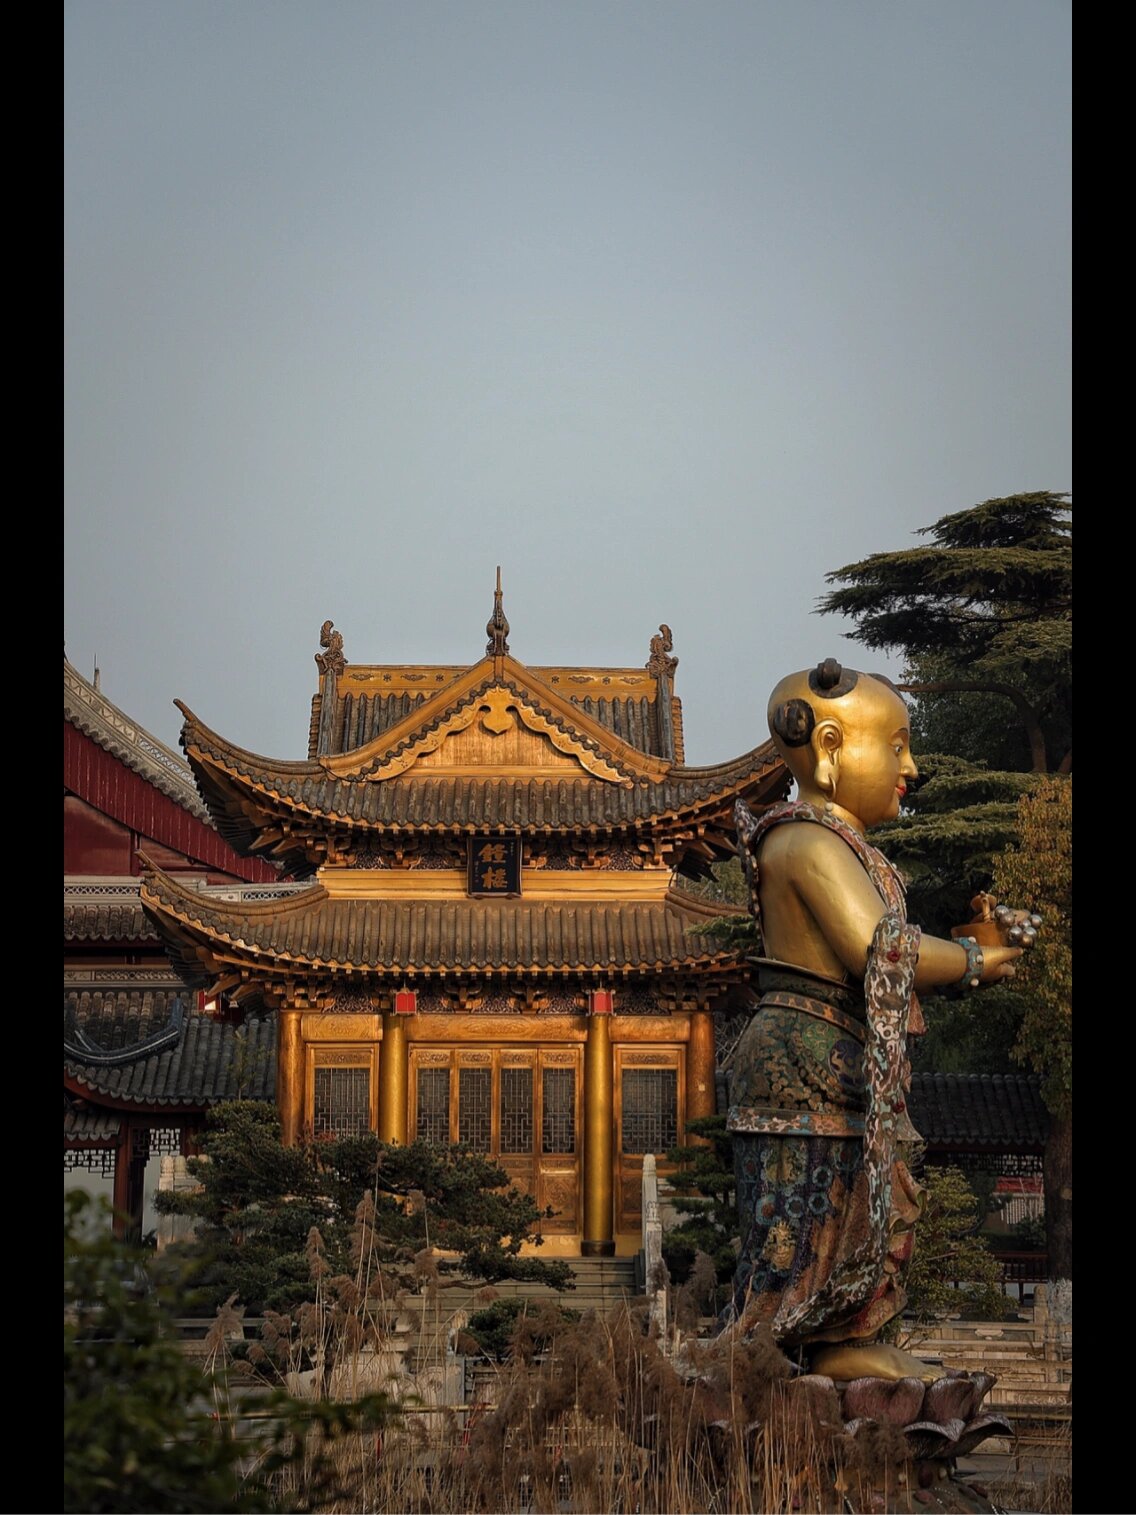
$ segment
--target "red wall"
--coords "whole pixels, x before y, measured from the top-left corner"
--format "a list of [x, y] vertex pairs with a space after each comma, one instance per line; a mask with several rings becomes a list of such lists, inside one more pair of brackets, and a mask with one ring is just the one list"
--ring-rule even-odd
[[279, 877], [275, 870], [261, 860], [242, 858], [213, 830], [64, 719], [64, 771], [65, 873], [138, 874], [136, 853], [140, 846], [161, 868], [194, 867], [249, 882], [269, 882]]

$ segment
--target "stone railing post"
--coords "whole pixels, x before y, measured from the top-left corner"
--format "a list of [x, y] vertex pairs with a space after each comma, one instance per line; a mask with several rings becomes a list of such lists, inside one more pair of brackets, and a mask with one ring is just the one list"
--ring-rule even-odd
[[659, 1208], [657, 1172], [655, 1155], [648, 1153], [643, 1156], [642, 1187], [642, 1237], [647, 1295], [650, 1303], [650, 1319], [657, 1327], [657, 1339], [662, 1343], [666, 1342], [667, 1306], [662, 1244], [662, 1227]]

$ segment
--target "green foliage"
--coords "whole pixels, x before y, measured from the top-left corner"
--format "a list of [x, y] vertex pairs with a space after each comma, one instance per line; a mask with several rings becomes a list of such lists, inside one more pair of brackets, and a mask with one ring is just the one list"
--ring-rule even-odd
[[738, 907], [745, 908], [747, 904], [747, 887], [740, 859], [734, 855], [710, 866], [707, 876], [695, 884], [684, 884], [684, 888], [707, 901], [719, 902]]
[[925, 1035], [911, 1040], [910, 1052], [913, 1068], [920, 1072], [967, 1074], [1011, 1074], [1021, 1072], [1013, 1051], [1028, 1004], [1019, 992], [1003, 984], [985, 989], [979, 994], [960, 993], [957, 997], [934, 996], [923, 999], [921, 1005], [927, 1028]]
[[1043, 1076], [1042, 1092], [1049, 1109], [1060, 1118], [1072, 1114], [1072, 778], [1052, 778], [1044, 780], [1034, 793], [1023, 796], [1018, 808], [1018, 841], [999, 856], [994, 872], [994, 889], [1015, 905], [1041, 914], [1044, 924], [1037, 944], [1022, 958], [1015, 983], [1026, 1004], [1013, 1054]]
[[275, 1476], [302, 1465], [309, 1498], [330, 1501], [341, 1493], [333, 1446], [345, 1433], [373, 1432], [389, 1424], [397, 1412], [387, 1395], [367, 1395], [350, 1404], [299, 1400], [246, 1383], [234, 1387], [225, 1371], [204, 1371], [181, 1351], [173, 1321], [194, 1303], [191, 1268], [121, 1242], [112, 1235], [108, 1208], [78, 1189], [64, 1196], [64, 1511], [152, 1515], [168, 1512], [268, 1511], [277, 1508], [271, 1493]]
[[913, 788], [901, 817], [874, 830], [872, 840], [902, 869], [907, 885], [909, 916], [930, 933], [946, 937], [952, 927], [971, 919], [970, 901], [979, 892], [989, 889], [996, 856], [1015, 839], [1019, 798], [1037, 786], [1038, 775], [997, 771], [956, 756], [919, 753], [920, 782]]
[[[961, 1170], [952, 1166], [927, 1168], [923, 1172], [924, 1209], [917, 1224], [914, 1254], [904, 1281], [908, 1296], [907, 1319], [926, 1325], [942, 1314], [963, 1309], [982, 1318], [1002, 1318], [1008, 1306], [1001, 1284], [1001, 1267], [978, 1230], [985, 1211]], [[905, 1329], [902, 1322], [895, 1322], [893, 1335]]]
[[695, 885], [683, 885], [687, 890], [704, 900], [732, 907], [728, 912], [701, 925], [690, 928], [689, 935], [696, 937], [709, 937], [721, 948], [743, 956], [756, 954], [758, 950], [755, 927], [748, 908], [748, 890], [740, 859], [733, 857], [714, 864], [705, 878]]
[[513, 1355], [517, 1342], [519, 1323], [524, 1322], [531, 1327], [526, 1345], [531, 1344], [537, 1353], [546, 1351], [557, 1331], [579, 1320], [582, 1312], [545, 1301], [539, 1302], [512, 1297], [499, 1299], [470, 1316], [467, 1329], [480, 1351], [486, 1356], [497, 1361], [506, 1361]]
[[1043, 1251], [1046, 1246], [1046, 1230], [1043, 1218], [1028, 1216], [1010, 1226], [1010, 1233], [1014, 1249], [1026, 1251]]
[[318, 1233], [326, 1272], [339, 1277], [353, 1272], [353, 1237], [359, 1206], [367, 1195], [375, 1213], [367, 1234], [378, 1265], [392, 1271], [391, 1287], [412, 1285], [416, 1258], [431, 1248], [435, 1256], [430, 1271], [443, 1275], [459, 1273], [488, 1280], [531, 1279], [566, 1288], [571, 1276], [567, 1263], [519, 1256], [542, 1214], [531, 1197], [512, 1187], [502, 1167], [464, 1147], [439, 1147], [417, 1142], [404, 1146], [383, 1144], [372, 1133], [288, 1148], [281, 1143], [276, 1110], [260, 1102], [235, 1101], [218, 1105], [211, 1111], [201, 1157], [189, 1160], [189, 1171], [202, 1185], [198, 1191], [158, 1195], [160, 1211], [196, 1216], [200, 1222], [194, 1250], [203, 1260], [202, 1281], [215, 1304], [234, 1292], [252, 1313], [292, 1310], [312, 1297], [311, 1234]]
[[1024, 764], [1044, 772], [1071, 747], [1071, 586], [1072, 552], [1071, 509], [1065, 494], [1045, 491], [994, 499], [943, 518], [918, 533], [932, 538], [932, 545], [875, 555], [826, 574], [827, 582], [842, 585], [820, 599], [820, 612], [847, 615], [857, 624], [852, 638], [871, 648], [901, 651], [906, 660], [905, 682], [922, 688], [914, 724], [919, 744], [1011, 768]]
[[732, 1135], [726, 1129], [726, 1116], [714, 1116], [690, 1121], [686, 1129], [692, 1135], [703, 1138], [705, 1144], [691, 1144], [668, 1151], [668, 1160], [681, 1165], [670, 1181], [673, 1191], [671, 1204], [683, 1218], [663, 1234], [663, 1256], [672, 1281], [680, 1286], [691, 1278], [699, 1253], [710, 1259], [718, 1285], [730, 1286], [737, 1260], [736, 1243], [741, 1230], [736, 1201]]
[[95, 1212], [94, 1202], [80, 1190], [64, 1195], [64, 1511], [201, 1512], [271, 1508], [254, 1489], [243, 1488], [239, 1470], [240, 1447], [209, 1414], [208, 1385], [162, 1324], [177, 1302], [169, 1286], [153, 1287], [145, 1265], [147, 1255], [113, 1238], [108, 1214]]

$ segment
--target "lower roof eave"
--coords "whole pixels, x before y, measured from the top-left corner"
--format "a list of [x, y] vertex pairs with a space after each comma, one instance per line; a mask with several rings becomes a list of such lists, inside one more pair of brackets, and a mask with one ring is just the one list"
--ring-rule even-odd
[[218, 1096], [199, 1101], [171, 1100], [138, 1100], [106, 1093], [96, 1085], [88, 1083], [77, 1073], [65, 1066], [64, 1077], [64, 1088], [71, 1093], [82, 1097], [94, 1106], [127, 1114], [178, 1115], [190, 1115], [201, 1114], [211, 1105], [228, 1096]]

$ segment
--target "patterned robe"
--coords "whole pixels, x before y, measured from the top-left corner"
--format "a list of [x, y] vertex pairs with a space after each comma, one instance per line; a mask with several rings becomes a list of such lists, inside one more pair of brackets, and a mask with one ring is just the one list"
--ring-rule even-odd
[[863, 984], [844, 984], [763, 957], [758, 963], [759, 1007], [728, 1062], [728, 1127], [734, 1135], [735, 1178], [743, 1232], [731, 1315], [767, 1320], [781, 1346], [870, 1338], [903, 1307], [902, 1272], [911, 1252], [921, 1192], [896, 1152], [897, 1142], [917, 1139], [905, 1107], [910, 1074], [906, 1053], [907, 1032], [923, 1029], [912, 987], [921, 932], [907, 923], [903, 886], [893, 866], [857, 832], [833, 815], [799, 801], [770, 808], [758, 819], [739, 801], [736, 818], [758, 936], [764, 953], [756, 861], [761, 840], [773, 826], [800, 822], [824, 825], [852, 848], [886, 907], [871, 944]]

